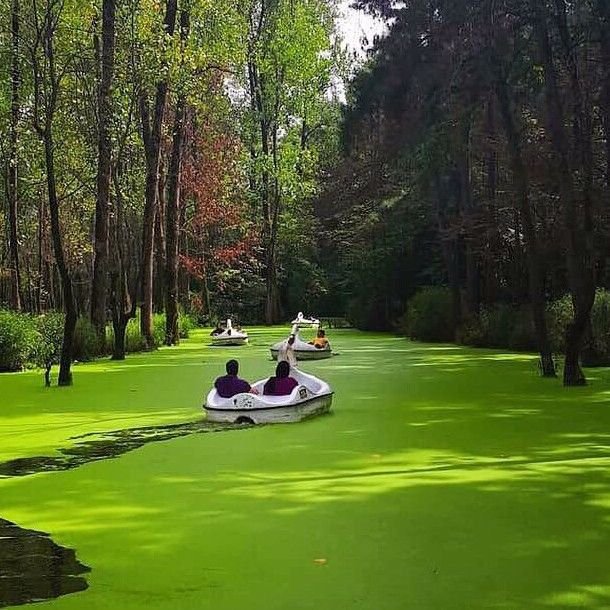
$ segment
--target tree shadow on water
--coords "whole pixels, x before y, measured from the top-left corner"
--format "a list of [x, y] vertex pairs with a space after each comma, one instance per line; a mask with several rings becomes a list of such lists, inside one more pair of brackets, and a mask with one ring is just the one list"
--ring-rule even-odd
[[91, 569], [77, 560], [74, 550], [58, 546], [46, 533], [22, 528], [4, 519], [0, 519], [0, 607], [13, 606], [48, 600], [87, 589], [88, 583], [82, 575]]

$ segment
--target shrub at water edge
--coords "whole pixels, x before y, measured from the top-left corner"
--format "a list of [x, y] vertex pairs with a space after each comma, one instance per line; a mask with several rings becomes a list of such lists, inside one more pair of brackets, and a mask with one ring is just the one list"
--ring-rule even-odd
[[455, 329], [453, 325], [452, 300], [449, 289], [442, 287], [427, 287], [416, 293], [408, 302], [406, 311], [402, 319], [401, 325], [406, 335], [416, 340], [436, 342], [452, 342], [455, 337]]

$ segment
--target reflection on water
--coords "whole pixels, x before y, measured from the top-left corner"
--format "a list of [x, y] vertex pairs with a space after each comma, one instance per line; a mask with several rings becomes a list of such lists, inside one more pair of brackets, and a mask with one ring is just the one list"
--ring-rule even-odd
[[38, 456], [15, 459], [0, 463], [0, 477], [16, 477], [43, 472], [58, 471], [72, 469], [89, 462], [116, 457], [140, 447], [148, 443], [168, 440], [186, 435], [245, 428], [244, 424], [213, 424], [202, 421], [170, 425], [135, 428], [100, 433], [91, 433], [72, 439], [77, 441], [76, 445], [59, 450], [59, 455], [53, 456]]
[[62, 547], [53, 542], [46, 533], [24, 529], [4, 519], [0, 519], [0, 607], [13, 606], [56, 598], [60, 596], [85, 590], [88, 586], [87, 581], [79, 575], [89, 572], [90, 568], [82, 564], [77, 560], [74, 550]]

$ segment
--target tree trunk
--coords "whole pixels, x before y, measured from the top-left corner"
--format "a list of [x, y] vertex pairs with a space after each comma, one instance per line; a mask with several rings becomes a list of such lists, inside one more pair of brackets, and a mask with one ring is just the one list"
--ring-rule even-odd
[[45, 129], [44, 142], [47, 182], [52, 239], [57, 267], [61, 279], [65, 317], [64, 330], [60, 360], [60, 366], [58, 380], [58, 386], [64, 386], [71, 385], [72, 381], [71, 369], [73, 342], [77, 316], [72, 283], [68, 268], [65, 262], [59, 217], [59, 202], [57, 197], [54, 158], [54, 146], [50, 122], [49, 120]]
[[166, 345], [174, 345], [179, 343], [178, 313], [178, 244], [180, 209], [180, 186], [182, 153], [184, 137], [185, 107], [186, 101], [183, 95], [178, 98], [174, 124], [172, 152], [168, 180], [168, 195], [166, 219], [166, 274], [165, 283], [166, 293], [165, 297], [166, 325], [165, 341]]
[[452, 304], [452, 331], [454, 336], [462, 321], [462, 309], [459, 264], [459, 246], [457, 238], [452, 232], [448, 218], [449, 186], [449, 176], [440, 177], [436, 176], [433, 181], [434, 198], [437, 205], [437, 214], [438, 230], [443, 258], [445, 263]]
[[93, 270], [91, 301], [91, 318], [100, 342], [105, 340], [107, 291], [108, 285], [108, 255], [111, 166], [111, 146], [110, 125], [112, 117], [112, 105], [111, 90], [114, 66], [115, 24], [116, 0], [103, 0], [101, 75], [98, 96], [99, 113], [97, 191], [96, 203]]
[[[162, 129], [167, 95], [168, 85], [166, 79], [157, 83], [153, 121], [151, 126], [149, 107], [146, 92], [142, 92], [139, 100], [143, 139], [146, 156], [146, 178], [145, 201], [142, 232], [141, 291], [141, 331], [148, 348], [152, 349], [154, 343], [152, 323], [153, 305], [153, 282], [155, 222], [158, 203], [158, 192], [160, 157]], [[174, 32], [177, 8], [177, 0], [167, 0], [164, 24], [164, 28], [168, 35], [172, 36]]]
[[19, 0], [12, 0], [11, 9], [11, 114], [9, 145], [8, 183], [8, 195], [9, 247], [11, 266], [11, 290], [10, 301], [12, 308], [18, 311], [21, 310], [21, 279], [18, 248], [18, 138], [20, 111], [20, 96], [21, 74], [19, 57], [20, 49], [19, 43], [20, 15]]
[[595, 283], [593, 275], [593, 259], [589, 250], [586, 221], [582, 222], [575, 190], [569, 156], [569, 146], [564, 124], [564, 117], [557, 75], [547, 28], [547, 19], [544, 7], [538, 0], [533, 0], [535, 19], [534, 25], [544, 72], [546, 104], [548, 127], [557, 162], [559, 190], [563, 207], [566, 236], [566, 252], [568, 276], [574, 309], [574, 316], [567, 329], [566, 336], [566, 356], [563, 381], [566, 386], [583, 385], [587, 382], [580, 366], [580, 356], [584, 333], [590, 322], [590, 314], [595, 294]]
[[130, 293], [126, 260], [127, 259], [124, 248], [128, 241], [124, 233], [124, 224], [122, 196], [118, 178], [114, 173], [113, 175], [116, 205], [116, 211], [111, 232], [113, 245], [112, 249], [113, 255], [111, 260], [110, 285], [110, 303], [114, 335], [112, 354], [112, 360], [124, 360], [126, 352], [126, 342], [125, 337], [128, 321], [136, 316], [136, 299], [131, 297]]
[[[188, 312], [190, 309], [189, 297], [190, 295], [190, 277], [183, 266], [179, 266], [178, 274], [179, 290], [178, 299]], [[179, 230], [179, 252], [182, 252], [185, 256], [189, 256], [189, 245], [187, 232], [184, 230]], [[186, 217], [186, 205], [181, 205], [180, 210], [179, 229], [185, 227]]]
[[[166, 324], [165, 341], [166, 345], [175, 345], [179, 343], [178, 280], [178, 263], [179, 241], [181, 169], [183, 153], [186, 113], [186, 97], [183, 92], [178, 97], [173, 130], [173, 139], [168, 181], [168, 197], [166, 213], [166, 255], [165, 284], [166, 293], [165, 298]], [[182, 10], [180, 17], [180, 34], [182, 45], [186, 42], [189, 33], [190, 21], [190, 15], [188, 10]]]
[[604, 133], [606, 160], [606, 186], [610, 189], [610, 6], [607, 0], [597, 0], [602, 66], [600, 104], [600, 108]]
[[168, 195], [166, 219], [166, 254], [165, 285], [166, 293], [165, 298], [166, 326], [165, 341], [166, 345], [174, 345], [179, 343], [178, 313], [178, 245], [180, 210], [180, 188], [182, 153], [184, 136], [185, 108], [186, 101], [184, 96], [179, 97], [177, 104], [174, 127], [172, 152], [168, 180]]
[[155, 223], [155, 245], [154, 268], [153, 303], [153, 313], [163, 313], [164, 309], [165, 289], [166, 247], [165, 225], [166, 207], [166, 180], [164, 164], [162, 164], [160, 168], [158, 197], [157, 208]]
[[529, 291], [534, 326], [540, 358], [541, 373], [545, 377], [556, 377], [556, 373], [551, 350], [546, 320], [544, 286], [544, 263], [534, 222], [529, 197], [529, 181], [522, 153], [522, 149], [509, 95], [507, 80], [499, 68], [500, 64], [498, 58], [494, 57], [493, 62], [497, 71], [495, 77], [496, 93], [505, 134], [507, 138], [509, 156], [518, 205], [522, 221], [527, 252]]
[[466, 292], [466, 303], [468, 315], [477, 315], [480, 310], [480, 279], [479, 266], [474, 247], [475, 236], [472, 226], [474, 202], [473, 203], [470, 157], [470, 140], [471, 120], [467, 118], [461, 128], [460, 139], [460, 148], [458, 168], [461, 199], [460, 206], [466, 222], [465, 239]]

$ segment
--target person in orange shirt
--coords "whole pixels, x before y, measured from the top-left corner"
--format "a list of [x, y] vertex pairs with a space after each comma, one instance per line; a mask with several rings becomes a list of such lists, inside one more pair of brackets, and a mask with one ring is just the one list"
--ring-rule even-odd
[[309, 343], [318, 349], [326, 349], [329, 344], [328, 340], [325, 336], [325, 331], [319, 328], [316, 338]]

